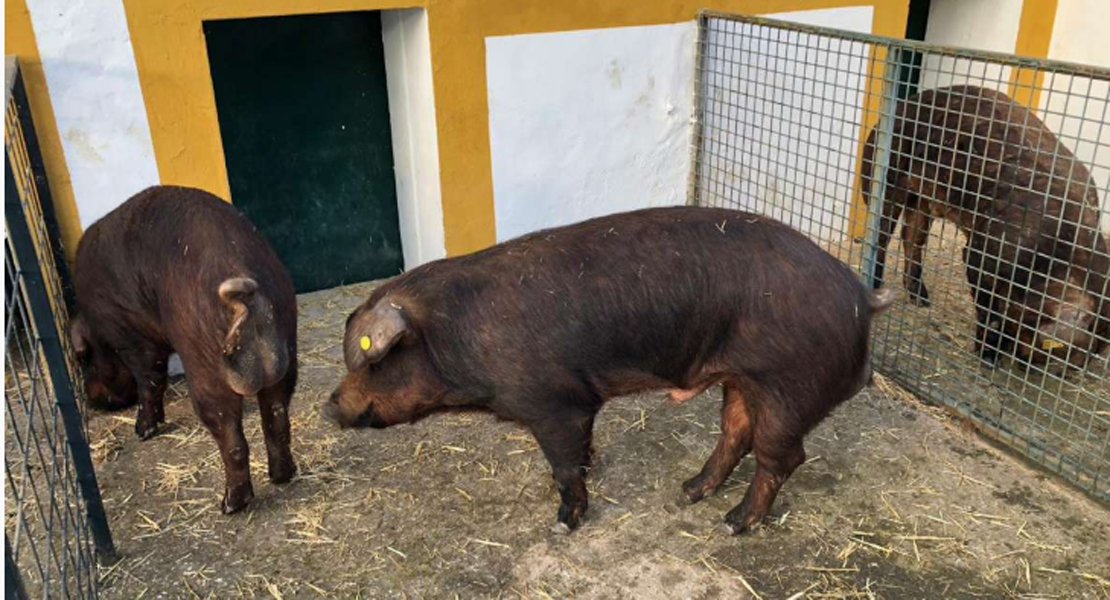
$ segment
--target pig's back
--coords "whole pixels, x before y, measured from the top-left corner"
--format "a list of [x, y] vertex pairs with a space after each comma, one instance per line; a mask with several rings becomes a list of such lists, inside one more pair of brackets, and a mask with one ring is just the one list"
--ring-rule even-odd
[[232, 277], [250, 277], [257, 281], [260, 291], [272, 301], [278, 321], [289, 334], [295, 333], [295, 294], [291, 278], [275, 253], [249, 220], [230, 204], [202, 190], [172, 186], [156, 186], [143, 190], [91, 226], [82, 239], [77, 256], [77, 294], [82, 307], [111, 314], [111, 318], [129, 314], [136, 322], [129, 324], [151, 338], [160, 338], [176, 347], [184, 336], [202, 346], [217, 347], [223, 332], [196, 326], [200, 323], [223, 323], [226, 311], [217, 294], [220, 283]]
[[631, 212], [535, 233], [470, 256], [433, 263], [397, 279], [379, 293], [412, 298], [430, 350], [445, 370], [471, 374], [462, 357], [497, 371], [497, 377], [555, 376], [569, 372], [599, 376], [598, 371], [635, 371], [679, 383], [712, 361], [741, 361], [745, 370], [764, 373], [789, 369], [801, 357], [835, 349], [832, 371], [850, 370], [865, 354], [869, 313], [867, 293], [850, 270], [799, 233], [766, 217], [722, 209], [675, 207]]

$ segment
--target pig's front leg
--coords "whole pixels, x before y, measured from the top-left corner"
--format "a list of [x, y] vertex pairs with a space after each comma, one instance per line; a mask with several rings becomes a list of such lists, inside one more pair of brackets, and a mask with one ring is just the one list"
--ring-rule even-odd
[[136, 382], [139, 398], [139, 406], [135, 426], [136, 435], [144, 441], [157, 433], [158, 425], [165, 422], [164, 397], [167, 386], [168, 354], [156, 351], [143, 350], [120, 354], [121, 358], [130, 370]]
[[995, 308], [993, 300], [993, 290], [980, 289], [975, 291], [976, 311], [976, 327], [975, 350], [985, 362], [992, 365], [997, 362], [999, 352], [1003, 345], [1003, 324], [1001, 316]]
[[530, 427], [552, 468], [553, 476], [561, 498], [557, 523], [552, 530], [558, 533], [566, 533], [577, 528], [588, 506], [588, 494], [585, 483], [585, 476], [589, 466], [594, 415], [577, 409], [570, 409], [554, 412], [532, 422]]
[[964, 257], [967, 281], [970, 286], [976, 309], [976, 322], [974, 350], [985, 362], [992, 365], [996, 363], [1002, 344], [1003, 321], [1000, 309], [1000, 299], [994, 285], [997, 280], [994, 274], [984, 272], [985, 258], [983, 248], [984, 243], [981, 237], [975, 237], [964, 247]]

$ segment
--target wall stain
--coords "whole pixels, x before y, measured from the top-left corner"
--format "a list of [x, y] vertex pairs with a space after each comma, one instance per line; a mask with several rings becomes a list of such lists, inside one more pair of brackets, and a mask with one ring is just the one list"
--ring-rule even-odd
[[625, 68], [615, 59], [610, 61], [606, 73], [612, 89], [617, 90], [621, 88], [622, 84], [622, 75]]
[[102, 164], [105, 162], [103, 156], [99, 154], [89, 139], [89, 137], [85, 131], [71, 128], [67, 130], [64, 136], [65, 140], [71, 143], [72, 147], [85, 159], [98, 164]]

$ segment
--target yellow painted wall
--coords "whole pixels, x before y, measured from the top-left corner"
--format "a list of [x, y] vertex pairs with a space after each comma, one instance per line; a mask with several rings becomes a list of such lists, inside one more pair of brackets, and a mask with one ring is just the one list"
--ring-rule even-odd
[[[1058, 0], [1024, 0], [1018, 34], [1015, 44], [1014, 54], [1021, 56], [1044, 58], [1048, 55], [1055, 23]], [[1044, 81], [1044, 72], [1015, 68], [1011, 75], [1009, 96], [1031, 108], [1038, 110], [1040, 106], [1040, 96]]]
[[228, 198], [229, 189], [202, 27], [203, 20], [346, 11], [422, 7], [428, 10], [446, 248], [449, 256], [478, 250], [495, 242], [484, 40], [489, 36], [670, 23], [693, 20], [701, 8], [755, 14], [875, 4], [875, 33], [902, 37], [908, 12], [908, 0], [609, 0], [563, 0], [555, 4], [547, 0], [240, 0], [123, 0], [145, 99], [160, 177], [163, 183], [198, 186]]
[[[751, 14], [761, 14], [869, 4], [855, 0], [703, 0], [599, 2], [595, 0], [563, 0], [555, 11], [550, 3], [543, 0], [456, 0], [435, 6], [429, 11], [436, 94], [436, 107], [439, 130], [441, 178], [447, 251], [450, 256], [484, 248], [495, 241], [494, 221], [483, 39], [488, 36], [612, 27], [651, 25], [693, 20], [701, 8]], [[903, 36], [908, 12], [908, 0], [877, 0], [874, 32], [899, 37]], [[468, 28], [468, 23], [482, 25]]]
[[75, 199], [50, 98], [26, 0], [5, 0], [5, 55], [17, 55], [24, 81], [54, 205], [68, 259], [73, 260], [78, 242], [82, 233]]

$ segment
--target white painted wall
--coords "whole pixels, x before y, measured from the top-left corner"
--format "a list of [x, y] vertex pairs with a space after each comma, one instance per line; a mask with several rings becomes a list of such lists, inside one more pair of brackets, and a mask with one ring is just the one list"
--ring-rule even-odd
[[382, 21], [388, 94], [401, 234], [405, 268], [409, 269], [446, 256], [439, 170], [438, 149], [427, 14], [423, 9], [382, 11]]
[[[865, 44], [832, 40], [809, 34], [783, 34], [779, 29], [715, 21], [711, 26], [707, 44], [707, 69], [704, 81], [706, 115], [702, 125], [702, 169], [699, 182], [700, 196], [707, 205], [730, 207], [765, 214], [788, 223], [825, 242], [838, 242], [847, 230], [855, 182], [870, 50]], [[859, 32], [871, 32], [874, 14], [871, 6], [778, 14], [770, 17], [808, 24], [823, 25]]]
[[[941, 45], [1009, 53], [1014, 51], [1019, 29], [1023, 0], [932, 0], [925, 42]], [[1008, 92], [1011, 68], [983, 62], [930, 55], [924, 60], [920, 83], [921, 87], [926, 89], [966, 83]]]
[[486, 38], [486, 56], [492, 169], [498, 241], [543, 228], [566, 224], [622, 210], [684, 203], [689, 159], [689, 131], [696, 32], [693, 22], [670, 25], [605, 29]]
[[[491, 153], [498, 241], [539, 229], [575, 222], [595, 216], [637, 208], [685, 203], [687, 196], [696, 36], [694, 23], [486, 38]], [[722, 54], [716, 58], [733, 62], [719, 68], [725, 78], [717, 119], [705, 129], [728, 138], [706, 138], [704, 161], [735, 179], [715, 189], [718, 204], [752, 207], [765, 199], [777, 203], [783, 219], [820, 230], [847, 216], [847, 208], [832, 210], [833, 202], [850, 202], [867, 53], [853, 59], [815, 48], [810, 57], [811, 66], [791, 78], [756, 68], [757, 58]], [[874, 12], [870, 6], [786, 13], [767, 16], [870, 33]], [[774, 133], [751, 121], [744, 130], [737, 113], [772, 115], [783, 103], [791, 108], [795, 124]], [[764, 162], [741, 167], [744, 157], [722, 154], [720, 143], [764, 157]], [[768, 42], [759, 46], [760, 52], [789, 54], [788, 47]], [[745, 60], [751, 61], [744, 93], [736, 76]], [[804, 140], [802, 129], [825, 132]], [[816, 102], [802, 101], [802, 91]], [[833, 145], [844, 152], [829, 153]]]
[[1104, 0], [1062, 0], [1058, 5], [1053, 35], [1050, 46], [1049, 58], [1106, 67], [1110, 67], [1110, 36], [1107, 32], [1107, 26], [1110, 21], [1110, 4]]
[[159, 182], [149, 127], [123, 7], [122, 0], [102, 0], [79, 2], [68, 0], [28, 0], [28, 5], [82, 226], [87, 227], [133, 194]]
[[[1087, 164], [1097, 185], [1103, 211], [1102, 225], [1103, 231], [1110, 231], [1110, 82], [1094, 80], [1087, 78], [1049, 74], [1045, 75], [1044, 90], [1041, 96], [1040, 116], [1051, 129], [1058, 133], [1062, 142]], [[1110, 21], [1110, 3], [1103, 0], [1067, 0], [1059, 2], [1048, 58], [1110, 68], [1110, 37], [1105, 28]]]

